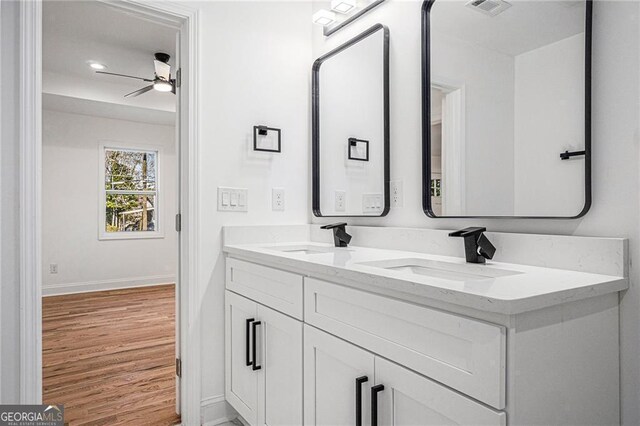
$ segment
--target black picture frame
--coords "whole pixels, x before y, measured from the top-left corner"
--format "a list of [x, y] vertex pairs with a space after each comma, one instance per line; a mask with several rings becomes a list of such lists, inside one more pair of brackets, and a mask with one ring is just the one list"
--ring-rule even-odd
[[[340, 46], [315, 60], [312, 69], [312, 210], [315, 217], [382, 217], [387, 215], [390, 209], [390, 138], [389, 89], [389, 29], [381, 24], [376, 24]], [[323, 62], [379, 31], [383, 31], [383, 100], [384, 106], [383, 110], [384, 119], [383, 144], [384, 156], [383, 160], [384, 178], [384, 206], [382, 212], [378, 215], [322, 215], [320, 204], [320, 114], [320, 68]]]
[[421, 55], [422, 73], [421, 77], [422, 83], [422, 197], [423, 212], [429, 217], [437, 219], [442, 218], [476, 218], [499, 219], [509, 218], [518, 219], [577, 219], [586, 215], [592, 205], [592, 138], [591, 121], [592, 99], [592, 0], [585, 0], [585, 100], [584, 104], [585, 138], [584, 142], [585, 146], [585, 203], [581, 211], [576, 216], [521, 216], [509, 215], [487, 216], [438, 216], [433, 212], [430, 193], [431, 169], [431, 123], [430, 98], [431, 86], [430, 69], [431, 65], [430, 50], [430, 14], [432, 6], [437, 0], [424, 0], [421, 8], [422, 26], [422, 42]]
[[[268, 127], [268, 126], [258, 125], [253, 127], [253, 150], [255, 151], [266, 152], [281, 153], [281, 129]], [[271, 149], [259, 148], [257, 143], [258, 135], [265, 135], [269, 132], [277, 132], [278, 137], [277, 142], [278, 140], [277, 149]]]
[[[369, 141], [361, 139], [353, 138], [348, 138], [348, 159], [355, 161], [360, 161], [369, 162]], [[356, 157], [352, 156], [352, 152], [351, 147], [359, 145], [357, 144], [365, 144], [366, 149], [366, 153], [364, 158]]]

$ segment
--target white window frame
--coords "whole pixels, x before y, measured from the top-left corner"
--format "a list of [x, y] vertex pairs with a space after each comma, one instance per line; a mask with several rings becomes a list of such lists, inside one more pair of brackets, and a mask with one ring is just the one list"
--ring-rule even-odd
[[[99, 143], [99, 161], [98, 166], [99, 172], [98, 183], [99, 187], [98, 196], [98, 240], [105, 240], [155, 239], [160, 238], [164, 238], [163, 210], [161, 176], [161, 166], [163, 159], [163, 150], [162, 146], [144, 144], [107, 141], [103, 141]], [[155, 205], [154, 216], [155, 214], [155, 231], [106, 232], [106, 196], [108, 191], [105, 187], [105, 150], [133, 151], [134, 152], [156, 152], [156, 174]], [[125, 191], [134, 193], [137, 191]], [[146, 191], [139, 191], [143, 193]]]

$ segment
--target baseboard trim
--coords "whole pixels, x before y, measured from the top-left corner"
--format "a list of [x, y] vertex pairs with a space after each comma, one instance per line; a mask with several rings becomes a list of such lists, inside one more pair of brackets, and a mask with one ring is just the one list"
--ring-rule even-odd
[[217, 426], [224, 423], [233, 421], [237, 418], [237, 414], [233, 408], [227, 403], [223, 394], [216, 396], [205, 398], [201, 401], [201, 421], [203, 426]]
[[100, 280], [83, 282], [42, 285], [42, 296], [52, 296], [72, 294], [90, 292], [112, 290], [159, 285], [162, 284], [175, 283], [176, 275], [156, 275], [158, 276], [137, 277], [108, 280]]

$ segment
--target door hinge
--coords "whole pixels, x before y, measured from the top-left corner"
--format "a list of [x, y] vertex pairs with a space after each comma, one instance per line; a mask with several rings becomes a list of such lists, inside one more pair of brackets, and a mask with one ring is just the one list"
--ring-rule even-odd
[[176, 214], [175, 221], [175, 228], [177, 232], [180, 232], [181, 230], [181, 214]]
[[180, 378], [182, 374], [182, 369], [181, 362], [180, 358], [176, 358], [176, 376]]
[[177, 70], [176, 75], [176, 87], [181, 87], [181, 68]]

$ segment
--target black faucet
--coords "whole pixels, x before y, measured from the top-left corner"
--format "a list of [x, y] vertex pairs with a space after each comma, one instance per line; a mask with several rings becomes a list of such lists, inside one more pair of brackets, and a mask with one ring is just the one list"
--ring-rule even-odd
[[352, 238], [352, 236], [347, 233], [345, 229], [347, 223], [341, 222], [343, 223], [337, 223], [321, 226], [321, 229], [333, 229], [335, 247], [347, 247]]
[[461, 230], [449, 233], [449, 237], [463, 237], [464, 241], [466, 262], [471, 263], [485, 263], [486, 259], [492, 259], [496, 251], [495, 247], [484, 234], [487, 228], [481, 227], [470, 227]]

